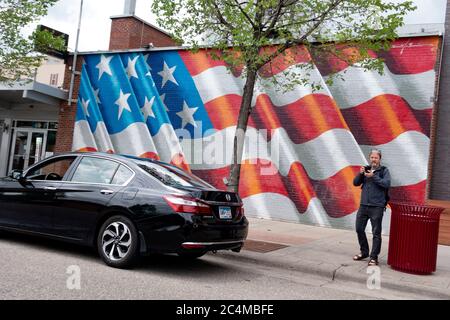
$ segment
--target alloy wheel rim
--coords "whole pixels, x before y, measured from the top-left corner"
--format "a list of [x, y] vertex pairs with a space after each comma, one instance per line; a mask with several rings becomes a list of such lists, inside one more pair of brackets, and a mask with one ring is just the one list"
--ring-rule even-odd
[[132, 238], [130, 230], [127, 225], [121, 222], [113, 222], [107, 227], [103, 233], [102, 238], [102, 246], [103, 252], [110, 260], [114, 261], [118, 261], [123, 259], [128, 253], [130, 249], [132, 241]]

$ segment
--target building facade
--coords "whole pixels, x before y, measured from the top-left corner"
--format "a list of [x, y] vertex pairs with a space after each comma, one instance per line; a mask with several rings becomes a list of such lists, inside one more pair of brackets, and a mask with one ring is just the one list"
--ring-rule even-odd
[[58, 127], [59, 107], [61, 102], [67, 99], [67, 93], [62, 89], [65, 70], [64, 61], [48, 57], [42, 65], [36, 71], [34, 78], [11, 84], [0, 84], [0, 175], [5, 175], [13, 170], [22, 170], [54, 153], [56, 142], [56, 134]]
[[[314, 91], [307, 86], [299, 86], [285, 93], [263, 82], [274, 75], [282, 83], [282, 71], [310, 61], [313, 54], [300, 47], [292, 51], [288, 62], [281, 59], [275, 62], [276, 70], [262, 70], [262, 79], [253, 102], [254, 106], [249, 125], [247, 145], [242, 169], [240, 191], [248, 216], [342, 228], [353, 228], [356, 211], [359, 205], [360, 189], [353, 187], [352, 181], [360, 166], [366, 163], [368, 151], [375, 147], [383, 151], [383, 161], [391, 170], [393, 181], [390, 197], [394, 200], [428, 204], [436, 191], [445, 196], [440, 201], [450, 201], [449, 184], [432, 185], [434, 159], [443, 157], [439, 147], [441, 125], [438, 118], [446, 107], [438, 103], [443, 52], [444, 30], [422, 25], [419, 29], [406, 32], [393, 45], [391, 51], [380, 54], [385, 60], [385, 73], [367, 72], [342, 64], [330, 57], [317, 62], [310, 81], [322, 84], [322, 90]], [[113, 19], [110, 51], [84, 53], [79, 56], [74, 92], [77, 103], [60, 102], [56, 115], [58, 124], [56, 144], [50, 152], [95, 151], [125, 153], [143, 157], [156, 158], [182, 166], [220, 188], [224, 188], [231, 161], [230, 150], [241, 100], [243, 79], [238, 71], [230, 73], [223, 62], [212, 60], [204, 50], [194, 54], [182, 48], [167, 47], [168, 35], [158, 30], [148, 38], [146, 28], [153, 27], [130, 14]], [[441, 243], [449, 243], [447, 217], [445, 213], [441, 225]], [[332, 72], [342, 73], [342, 79], [327, 87], [325, 81]], [[11, 116], [11, 128], [18, 128], [17, 116]], [[48, 137], [54, 117], [45, 123]], [[64, 89], [69, 87], [70, 72], [66, 72]], [[384, 230], [389, 231], [389, 216], [386, 216]], [[15, 141], [10, 134], [5, 140]], [[15, 157], [14, 152], [6, 157]]]

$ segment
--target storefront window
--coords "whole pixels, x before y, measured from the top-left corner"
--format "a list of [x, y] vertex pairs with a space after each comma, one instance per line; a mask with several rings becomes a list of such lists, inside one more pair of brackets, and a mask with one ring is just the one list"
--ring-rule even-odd
[[57, 122], [41, 121], [35, 121], [17, 120], [13, 122], [14, 127], [12, 132], [11, 143], [11, 151], [8, 171], [15, 169], [24, 170], [43, 159], [47, 158], [53, 155], [55, 150], [57, 130], [58, 125]]
[[15, 127], [26, 128], [45, 129], [49, 128], [48, 127], [48, 122], [30, 121], [15, 121]]

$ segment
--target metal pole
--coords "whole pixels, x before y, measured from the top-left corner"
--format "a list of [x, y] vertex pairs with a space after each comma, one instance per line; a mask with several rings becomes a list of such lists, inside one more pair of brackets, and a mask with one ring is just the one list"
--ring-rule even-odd
[[83, 1], [85, 0], [81, 0], [79, 17], [77, 33], [76, 42], [73, 60], [72, 68], [72, 72], [70, 85], [69, 94], [68, 105], [71, 106], [72, 102], [74, 85], [75, 75], [81, 73], [76, 71], [77, 58], [78, 54], [78, 47], [79, 39], [81, 24], [83, 8]]

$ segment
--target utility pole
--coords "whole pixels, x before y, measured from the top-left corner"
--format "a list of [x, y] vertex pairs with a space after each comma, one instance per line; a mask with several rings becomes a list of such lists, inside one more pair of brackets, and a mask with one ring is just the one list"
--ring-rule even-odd
[[81, 0], [80, 9], [80, 11], [78, 25], [74, 55], [73, 59], [71, 79], [69, 93], [68, 105], [71, 106], [73, 98], [73, 93], [75, 76], [82, 74], [78, 71], [76, 71], [77, 58], [78, 54], [78, 49], [79, 37], [80, 33], [82, 16], [83, 8], [83, 4], [84, 0]]

